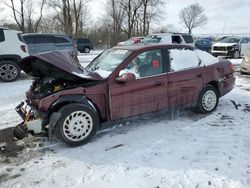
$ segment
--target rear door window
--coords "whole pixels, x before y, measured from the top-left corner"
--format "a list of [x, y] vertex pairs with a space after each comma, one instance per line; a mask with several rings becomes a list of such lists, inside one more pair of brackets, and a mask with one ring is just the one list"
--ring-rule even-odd
[[200, 63], [200, 61], [198, 57], [194, 51], [189, 49], [181, 48], [176, 48], [174, 49], [169, 49], [170, 67], [170, 72], [173, 72], [188, 69], [198, 67]]
[[1, 42], [5, 41], [5, 37], [4, 34], [3, 29], [0, 29], [0, 42]]

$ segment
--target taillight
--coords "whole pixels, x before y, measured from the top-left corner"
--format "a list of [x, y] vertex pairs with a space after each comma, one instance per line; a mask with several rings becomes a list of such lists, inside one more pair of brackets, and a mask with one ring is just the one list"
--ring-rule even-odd
[[234, 70], [234, 66], [231, 62], [230, 64], [229, 62], [228, 67], [230, 70]]
[[22, 45], [20, 46], [22, 51], [24, 52], [28, 52], [27, 51], [26, 45]]

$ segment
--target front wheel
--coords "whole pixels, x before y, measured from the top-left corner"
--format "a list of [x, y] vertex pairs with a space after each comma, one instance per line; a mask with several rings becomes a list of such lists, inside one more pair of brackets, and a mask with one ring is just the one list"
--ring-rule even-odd
[[207, 85], [201, 92], [198, 102], [197, 109], [198, 112], [205, 114], [205, 113], [209, 113], [215, 110], [218, 104], [219, 100], [219, 95], [218, 91], [215, 87], [211, 85]]
[[20, 69], [18, 65], [13, 61], [7, 60], [0, 62], [0, 80], [1, 80], [5, 82], [12, 82], [14, 81], [19, 77], [20, 73]]
[[56, 125], [55, 129], [55, 133], [58, 139], [59, 139], [66, 144], [72, 146], [78, 146], [86, 143], [90, 141], [91, 139], [95, 134], [99, 125], [99, 120], [97, 112], [91, 107], [81, 104], [69, 104], [60, 109], [59, 112], [61, 112], [61, 116], [57, 122]]

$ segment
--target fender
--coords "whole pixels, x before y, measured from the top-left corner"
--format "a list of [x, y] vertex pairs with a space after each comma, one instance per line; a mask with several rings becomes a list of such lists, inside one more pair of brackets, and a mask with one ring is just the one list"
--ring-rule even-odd
[[22, 58], [18, 55], [8, 54], [3, 54], [5, 55], [0, 55], [0, 63], [2, 59], [3, 60], [12, 60], [16, 62], [17, 63], [19, 63]]
[[58, 106], [59, 108], [65, 104], [72, 103], [79, 103], [84, 104], [88, 106], [96, 111], [97, 111], [94, 105], [86, 96], [80, 95], [64, 95], [66, 96], [62, 96], [51, 105], [50, 109], [51, 111], [58, 110]]

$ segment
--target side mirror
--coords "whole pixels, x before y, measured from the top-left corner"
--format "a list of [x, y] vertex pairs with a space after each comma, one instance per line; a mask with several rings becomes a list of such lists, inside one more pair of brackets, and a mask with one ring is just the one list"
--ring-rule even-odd
[[116, 82], [119, 83], [127, 83], [136, 79], [135, 75], [132, 73], [124, 73], [123, 75], [116, 78]]

